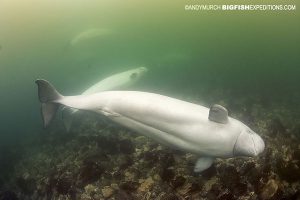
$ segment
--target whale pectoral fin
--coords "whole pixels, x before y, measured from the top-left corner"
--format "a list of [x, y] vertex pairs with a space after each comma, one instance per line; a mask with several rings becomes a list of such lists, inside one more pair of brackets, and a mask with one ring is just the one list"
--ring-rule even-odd
[[62, 117], [65, 128], [67, 132], [69, 132], [71, 128], [73, 120], [72, 112], [71, 108], [63, 107], [62, 111], [61, 114], [62, 112]]
[[209, 111], [209, 115], [208, 117], [210, 121], [213, 121], [219, 123], [226, 124], [228, 121], [228, 113], [227, 109], [220, 105], [216, 104], [212, 106]]
[[210, 157], [201, 157], [203, 158], [199, 158], [196, 163], [194, 168], [194, 172], [201, 172], [207, 169], [213, 164], [214, 160], [214, 158]]

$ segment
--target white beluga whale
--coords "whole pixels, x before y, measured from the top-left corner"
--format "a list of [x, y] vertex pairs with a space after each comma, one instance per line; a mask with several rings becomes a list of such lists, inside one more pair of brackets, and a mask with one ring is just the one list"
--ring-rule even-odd
[[214, 105], [210, 109], [205, 107], [162, 95], [152, 93], [133, 91], [107, 91], [89, 95], [71, 96], [62, 96], [50, 83], [45, 80], [37, 80], [39, 101], [40, 99], [43, 120], [45, 128], [49, 124], [59, 106], [63, 105], [74, 108], [95, 112], [104, 115], [113, 121], [130, 129], [136, 132], [151, 138], [165, 145], [188, 152], [196, 154], [200, 157], [197, 161], [194, 170], [196, 172], [200, 172], [210, 167], [215, 158], [228, 158], [238, 156], [256, 156], [263, 152], [265, 145], [261, 137], [241, 122], [228, 116], [227, 110], [223, 107], [219, 105]]
[[148, 70], [146, 67], [139, 67], [137, 68], [136, 68], [119, 73], [110, 76], [104, 79], [103, 79], [86, 90], [81, 94], [83, 95], [87, 95], [103, 91], [119, 89], [123, 89], [131, 86], [137, 82]]
[[103, 36], [105, 36], [109, 35], [113, 32], [109, 29], [103, 28], [93, 28], [84, 31], [78, 34], [71, 39], [70, 44], [71, 46], [75, 46], [81, 43], [81, 42], [89, 40], [95, 38]]
[[[104, 91], [113, 90], [121, 90], [129, 87], [136, 83], [148, 70], [146, 67], [140, 67], [136, 68], [119, 73], [115, 74], [103, 79], [90, 87], [81, 94], [83, 95], [87, 95]], [[78, 110], [78, 109], [67, 107], [62, 108], [63, 114], [63, 120], [66, 130], [69, 131], [72, 125], [73, 117], [73, 116]]]

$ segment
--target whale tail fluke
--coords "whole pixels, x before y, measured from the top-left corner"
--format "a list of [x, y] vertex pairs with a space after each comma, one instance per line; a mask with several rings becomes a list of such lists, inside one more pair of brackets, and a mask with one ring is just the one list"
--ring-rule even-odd
[[41, 103], [41, 110], [44, 127], [46, 127], [48, 126], [55, 115], [56, 112], [59, 107], [58, 101], [64, 97], [47, 81], [42, 79], [39, 79], [34, 82], [38, 85], [38, 94], [39, 100]]

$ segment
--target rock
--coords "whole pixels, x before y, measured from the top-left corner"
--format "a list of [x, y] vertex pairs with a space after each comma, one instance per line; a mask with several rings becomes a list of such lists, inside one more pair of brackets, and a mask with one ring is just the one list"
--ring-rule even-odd
[[[204, 195], [207, 194], [216, 193], [216, 194], [218, 193], [220, 188], [221, 188], [221, 184], [217, 178], [216, 176], [204, 182], [204, 184], [202, 186], [203, 193]], [[212, 192], [209, 192], [210, 191]]]
[[214, 195], [211, 195], [215, 197], [214, 199], [218, 196], [220, 195], [223, 190], [221, 187], [222, 186], [218, 183], [214, 183], [211, 187], [209, 193]]
[[160, 175], [158, 174], [154, 174], [153, 176], [153, 180], [156, 182], [158, 182], [162, 180]]
[[120, 152], [126, 154], [130, 154], [134, 152], [135, 150], [135, 149], [131, 141], [132, 140], [126, 139], [119, 141], [119, 146]]
[[163, 181], [170, 181], [175, 175], [174, 171], [171, 169], [167, 168], [163, 168], [161, 171], [160, 176]]
[[208, 179], [209, 179], [214, 176], [216, 175], [217, 171], [215, 166], [213, 163], [213, 165], [201, 173], [202, 177]]
[[121, 171], [117, 170], [116, 171], [112, 171], [111, 174], [113, 179], [121, 179], [122, 175]]
[[108, 159], [107, 154], [103, 153], [101, 150], [97, 149], [93, 151], [92, 151], [87, 154], [83, 160], [83, 164], [85, 165], [96, 164], [103, 161], [107, 161]]
[[261, 170], [263, 179], [264, 178], [266, 178], [270, 176], [272, 168], [271, 164], [267, 163], [266, 163], [262, 166]]
[[185, 197], [190, 196], [191, 193], [199, 189], [199, 185], [195, 183], [187, 182], [185, 184], [180, 187], [179, 186], [176, 190], [180, 196], [181, 196]]
[[91, 183], [100, 179], [101, 175], [104, 171], [103, 167], [99, 165], [86, 165], [81, 167], [80, 172], [81, 182], [82, 180], [83, 185], [90, 183]]
[[175, 194], [171, 193], [165, 193], [161, 195], [159, 199], [160, 200], [179, 200], [179, 199]]
[[271, 199], [272, 200], [278, 200], [276, 199], [285, 200], [300, 200], [300, 190], [299, 188], [297, 189], [290, 187], [286, 187], [282, 188], [280, 186], [276, 193]]
[[102, 149], [104, 153], [113, 154], [114, 154], [118, 153], [118, 145], [117, 147], [118, 142], [117, 139], [110, 137], [109, 138], [105, 137], [100, 137], [97, 141], [98, 147]]
[[234, 188], [233, 191], [234, 195], [239, 196], [241, 196], [247, 193], [247, 183], [245, 183], [239, 182], [241, 183], [237, 183]]
[[91, 183], [99, 179], [102, 173], [104, 172], [105, 168], [105, 160], [107, 160], [107, 158], [105, 155], [96, 152], [89, 155], [83, 160], [83, 164], [79, 170], [80, 170], [80, 174], [81, 180], [84, 186], [85, 184]]
[[17, 195], [12, 191], [3, 191], [5, 192], [0, 192], [0, 200], [18, 200]]
[[119, 190], [121, 191], [117, 191], [119, 192], [115, 195], [115, 199], [118, 200], [134, 200], [134, 199], [131, 194], [124, 192], [126, 191]]
[[295, 182], [300, 181], [300, 169], [297, 163], [292, 163], [294, 162], [290, 161], [287, 162], [282, 159], [278, 159], [276, 166], [278, 171], [279, 177], [289, 182]]
[[126, 155], [121, 155], [120, 154], [118, 163], [121, 170], [123, 170], [132, 165], [133, 163], [133, 161], [131, 157]]
[[23, 191], [23, 193], [27, 194], [28, 195], [32, 194], [34, 192], [35, 186], [36, 184], [34, 179], [27, 177], [25, 177], [21, 176], [23, 177], [18, 177], [16, 181], [17, 186]]
[[96, 187], [94, 185], [90, 184], [89, 184], [85, 186], [84, 189], [87, 194], [91, 196], [92, 195], [94, 195], [92, 194], [96, 192]]
[[109, 186], [112, 186], [110, 187], [116, 191], [117, 190], [119, 190], [119, 185], [117, 183], [113, 183]]
[[234, 199], [234, 195], [227, 189], [223, 190], [217, 197], [217, 200], [233, 200]]
[[134, 141], [136, 146], [139, 148], [143, 147], [143, 145], [147, 143], [148, 139], [147, 137], [143, 136], [138, 136], [136, 137], [135, 137]]
[[181, 186], [185, 183], [186, 180], [187, 179], [182, 176], [176, 176], [171, 182], [171, 184], [175, 189]]
[[255, 162], [245, 162], [242, 166], [240, 171], [241, 175], [245, 175], [249, 173], [254, 167], [255, 169]]
[[240, 181], [240, 177], [238, 171], [237, 173], [237, 169], [233, 166], [228, 166], [224, 165], [220, 170], [219, 175], [220, 173], [220, 179], [223, 183], [225, 185], [231, 190], [233, 190]]
[[162, 166], [163, 167], [167, 168], [171, 166], [175, 163], [175, 160], [173, 154], [169, 152], [159, 151], [158, 150], [159, 156], [159, 161]]
[[299, 162], [300, 162], [300, 149], [296, 149], [293, 154], [293, 158]]
[[102, 194], [104, 198], [108, 198], [112, 196], [114, 194], [114, 190], [109, 186], [105, 186], [101, 191], [102, 191]]
[[205, 194], [201, 194], [202, 199], [206, 199], [211, 200], [217, 199], [217, 196], [213, 193], [206, 193], [208, 194], [203, 195]]
[[260, 170], [258, 167], [255, 167], [251, 168], [247, 174], [246, 173], [248, 181], [253, 185], [255, 190], [257, 191], [259, 188], [258, 189], [260, 182], [260, 180], [262, 176], [261, 168]]
[[139, 186], [139, 184], [137, 182], [133, 181], [124, 181], [126, 182], [121, 182], [119, 187], [121, 187], [119, 188], [125, 191], [132, 192], [136, 190]]
[[154, 185], [154, 181], [153, 181], [152, 177], [150, 177], [148, 178], [143, 181], [138, 189], [140, 192], [146, 192], [150, 190], [153, 186]]
[[287, 199], [296, 200], [300, 200], [300, 190], [299, 190], [285, 199], [289, 200]]
[[149, 166], [151, 166], [156, 163], [158, 162], [159, 157], [155, 151], [144, 151], [142, 155], [144, 159]]
[[80, 200], [92, 200], [92, 199], [88, 194], [84, 193], [80, 195]]
[[132, 172], [128, 171], [126, 171], [124, 175], [125, 177], [125, 181], [132, 181], [136, 178], [136, 174]]
[[260, 192], [260, 197], [262, 200], [266, 200], [272, 198], [274, 196], [278, 189], [278, 185], [276, 181], [273, 179], [272, 179], [267, 182], [267, 183], [263, 188], [261, 194]]
[[71, 175], [66, 173], [66, 174], [61, 175], [61, 177], [57, 179], [57, 181], [56, 186], [55, 186], [58, 193], [61, 194], [68, 194], [72, 186], [72, 182], [73, 178], [72, 179]]

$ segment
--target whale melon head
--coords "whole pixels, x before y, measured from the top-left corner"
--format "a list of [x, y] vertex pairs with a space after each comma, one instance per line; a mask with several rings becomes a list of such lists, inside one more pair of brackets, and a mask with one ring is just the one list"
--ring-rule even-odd
[[142, 77], [148, 70], [146, 67], [140, 67], [135, 69], [134, 69], [129, 76], [130, 76], [130, 79], [135, 81]]
[[262, 138], [248, 127], [246, 125], [244, 128], [243, 126], [241, 132], [236, 141], [233, 151], [233, 155], [236, 156], [249, 156], [251, 157], [256, 156], [263, 152], [265, 147], [265, 144]]

